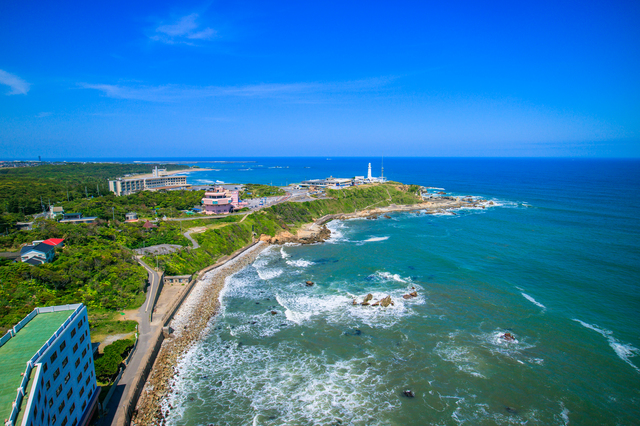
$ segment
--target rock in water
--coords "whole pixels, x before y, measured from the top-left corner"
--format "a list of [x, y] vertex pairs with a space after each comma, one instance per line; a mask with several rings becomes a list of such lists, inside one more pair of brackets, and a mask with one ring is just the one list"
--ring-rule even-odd
[[357, 305], [357, 300], [355, 299], [353, 299], [352, 305]]
[[411, 390], [406, 390], [403, 392], [404, 396], [411, 398], [415, 397], [415, 393]]
[[418, 295], [416, 291], [412, 292], [409, 294], [411, 297], [417, 297]]
[[391, 299], [390, 295], [389, 295], [379, 301], [381, 307], [386, 307], [393, 303]]
[[314, 284], [314, 282], [310, 281], [306, 281], [306, 286], [313, 286]]
[[368, 302], [373, 299], [373, 295], [371, 294], [367, 294], [364, 299], [363, 302]]
[[411, 296], [409, 294], [405, 294], [404, 296], [403, 294], [403, 299], [411, 299]]
[[273, 315], [276, 315], [277, 313], [277, 311], [271, 311], [269, 312]]

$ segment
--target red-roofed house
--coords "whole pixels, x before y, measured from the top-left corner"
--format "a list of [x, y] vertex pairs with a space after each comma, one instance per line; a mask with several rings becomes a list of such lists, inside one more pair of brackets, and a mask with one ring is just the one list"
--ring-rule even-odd
[[43, 243], [46, 244], [56, 247], [63, 247], [64, 245], [64, 239], [58, 238], [49, 238], [51, 239], [44, 240]]
[[144, 228], [148, 230], [148, 229], [155, 228], [158, 226], [152, 223], [148, 220], [143, 224], [143, 226]]

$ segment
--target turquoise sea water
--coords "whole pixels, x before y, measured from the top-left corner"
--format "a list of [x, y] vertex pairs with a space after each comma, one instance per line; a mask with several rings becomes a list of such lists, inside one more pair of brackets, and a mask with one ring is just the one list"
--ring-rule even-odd
[[[396, 181], [441, 187], [457, 195], [479, 195], [495, 201], [494, 208], [456, 211], [457, 215], [392, 214], [390, 219], [334, 221], [330, 224], [332, 240], [318, 245], [271, 247], [251, 265], [229, 279], [221, 298], [223, 310], [211, 325], [207, 338], [195, 346], [179, 364], [180, 373], [165, 407], [171, 406], [169, 423], [179, 425], [214, 424], [314, 425], [319, 424], [470, 424], [638, 424], [640, 409], [640, 161], [632, 160], [385, 159], [385, 175]], [[189, 181], [258, 182], [280, 184], [306, 178], [365, 175], [367, 159], [258, 159], [252, 164], [217, 164], [217, 171], [190, 174]], [[396, 305], [386, 308], [351, 305], [370, 292], [376, 300], [390, 294]], [[415, 287], [419, 297], [407, 301], [401, 297]], [[508, 331], [517, 339], [509, 343], [499, 336]], [[412, 399], [402, 395], [408, 388], [416, 394]], [[308, 280], [316, 282], [312, 288], [303, 284]]]

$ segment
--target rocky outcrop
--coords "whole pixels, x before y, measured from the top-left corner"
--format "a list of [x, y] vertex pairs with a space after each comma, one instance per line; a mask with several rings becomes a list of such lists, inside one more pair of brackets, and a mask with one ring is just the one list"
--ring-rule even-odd
[[288, 231], [281, 232], [272, 237], [268, 235], [262, 235], [259, 240], [267, 242], [270, 244], [283, 244], [287, 243], [308, 244], [323, 242], [330, 238], [332, 232], [324, 225], [320, 226], [313, 224], [311, 224], [298, 231], [296, 235], [293, 234]]
[[387, 307], [394, 304], [392, 300], [390, 295], [389, 295], [379, 301], [381, 307]]

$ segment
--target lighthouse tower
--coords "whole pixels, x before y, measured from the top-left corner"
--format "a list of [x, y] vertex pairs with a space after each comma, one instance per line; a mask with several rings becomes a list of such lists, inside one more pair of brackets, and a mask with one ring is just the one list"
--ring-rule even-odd
[[372, 179], [371, 168], [371, 163], [369, 163], [368, 166], [368, 177], [367, 175], [368, 180], [371, 180]]

